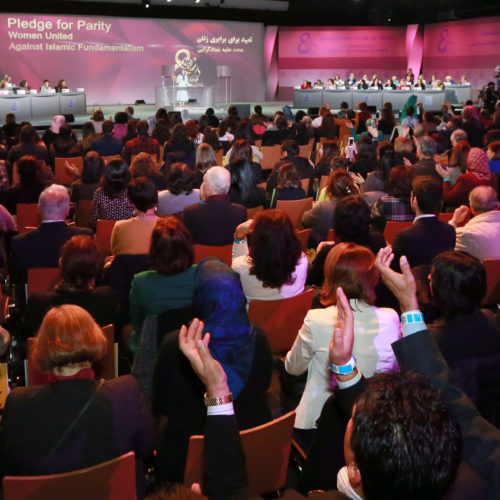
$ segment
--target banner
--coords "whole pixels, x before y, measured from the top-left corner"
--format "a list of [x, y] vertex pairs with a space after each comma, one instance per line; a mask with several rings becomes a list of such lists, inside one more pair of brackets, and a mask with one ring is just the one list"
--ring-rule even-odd
[[452, 76], [453, 80], [458, 82], [462, 75], [466, 75], [474, 88], [481, 88], [489, 81], [494, 81], [494, 68], [500, 64], [500, 17], [494, 17], [426, 25], [424, 31], [424, 51], [423, 66], [426, 77], [430, 79], [431, 74], [435, 74], [438, 79], [443, 79], [448, 75]]
[[175, 65], [176, 74], [184, 70], [191, 85], [217, 86], [216, 66], [222, 65], [231, 67], [233, 100], [263, 100], [265, 93], [263, 63], [264, 26], [258, 23], [183, 21], [179, 20], [81, 17], [2, 14], [0, 18], [0, 49], [2, 54], [0, 72], [11, 75], [14, 83], [25, 79], [32, 88], [38, 88], [44, 79], [48, 79], [53, 87], [63, 78], [71, 89], [85, 88], [88, 104], [109, 104], [132, 103], [138, 98], [154, 103], [154, 87], [161, 85], [161, 69], [163, 65]]

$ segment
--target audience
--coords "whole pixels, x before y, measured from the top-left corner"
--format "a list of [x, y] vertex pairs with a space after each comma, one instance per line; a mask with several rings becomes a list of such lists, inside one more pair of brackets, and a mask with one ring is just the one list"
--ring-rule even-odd
[[64, 304], [72, 304], [80, 306], [87, 311], [100, 326], [111, 324], [115, 325], [115, 329], [118, 333], [119, 317], [119, 305], [113, 292], [108, 286], [97, 286], [96, 284], [102, 272], [102, 260], [99, 249], [94, 239], [89, 236], [78, 235], [70, 238], [62, 247], [59, 265], [61, 272], [61, 280], [52, 291], [33, 293], [29, 295], [23, 317], [23, 330], [25, 338], [34, 336], [38, 330], [47, 311], [52, 308]]
[[[238, 428], [244, 429], [263, 424], [272, 418], [266, 402], [266, 394], [271, 382], [273, 360], [268, 340], [263, 331], [251, 325], [246, 312], [246, 301], [238, 275], [216, 258], [207, 258], [201, 262], [196, 271], [193, 298], [193, 314], [203, 322], [204, 331], [211, 334], [210, 350], [228, 374], [227, 379], [235, 406]], [[166, 335], [157, 358], [153, 386], [153, 410], [159, 422], [166, 421], [161, 428], [157, 452], [156, 473], [159, 480], [182, 482], [190, 435], [203, 433], [206, 410], [203, 401], [204, 388], [179, 350], [179, 332], [173, 332]]]
[[231, 176], [231, 183], [229, 191], [229, 195], [231, 202], [240, 204], [247, 208], [252, 208], [265, 205], [266, 193], [263, 188], [257, 187], [256, 182], [256, 175], [251, 163], [245, 158], [235, 157], [233, 161], [229, 164], [229, 168]]
[[450, 206], [455, 207], [468, 204], [469, 193], [477, 186], [491, 186], [495, 191], [498, 187], [497, 177], [490, 172], [489, 161], [486, 152], [478, 148], [473, 147], [469, 152], [467, 156], [467, 168], [466, 172], [458, 177], [455, 186], [451, 187], [449, 169], [436, 163], [435, 170], [443, 179], [443, 198], [445, 203]]
[[216, 166], [211, 168], [205, 173], [200, 190], [200, 197], [202, 202], [191, 205], [185, 208], [183, 214], [183, 221], [186, 227], [191, 233], [194, 243], [205, 245], [215, 245], [219, 246], [232, 244], [234, 232], [237, 226], [247, 219], [247, 210], [241, 205], [230, 202], [229, 192], [231, 180], [229, 171], [222, 167]]
[[129, 341], [130, 351], [135, 352], [144, 322], [147, 316], [160, 314], [166, 311], [180, 309], [191, 305], [196, 266], [193, 266], [194, 258], [194, 253], [191, 236], [182, 223], [176, 218], [172, 216], [159, 218], [152, 232], [149, 256], [148, 270], [137, 274], [133, 277], [130, 293], [130, 318], [133, 329], [133, 333]]
[[96, 152], [102, 156], [116, 156], [121, 154], [123, 146], [122, 141], [113, 135], [114, 129], [114, 123], [110, 120], [104, 120], [101, 127], [103, 135], [95, 139], [90, 144], [90, 150]]
[[354, 317], [354, 331], [355, 341], [353, 351], [357, 365], [365, 376], [371, 377], [375, 372], [391, 372], [398, 367], [390, 344], [400, 338], [400, 325], [397, 313], [393, 309], [377, 308], [373, 306], [375, 298], [374, 288], [380, 276], [375, 267], [375, 255], [367, 248], [351, 243], [340, 243], [331, 250], [325, 262], [325, 281], [321, 294], [321, 304], [324, 308], [309, 310], [292, 348], [286, 356], [285, 368], [288, 373], [298, 376], [308, 370], [308, 377], [304, 393], [296, 410], [297, 414], [295, 424], [298, 429], [313, 430], [324, 403], [328, 399], [331, 375], [329, 369], [328, 348], [337, 319], [337, 288], [341, 286], [350, 302]]
[[154, 156], [148, 153], [143, 152], [136, 155], [132, 161], [130, 168], [131, 178], [146, 177], [151, 180], [159, 191], [165, 189], [166, 183], [165, 176], [158, 171], [158, 165]]
[[[234, 236], [232, 267], [240, 276], [244, 293], [249, 301], [256, 299], [263, 300], [273, 300], [296, 296], [303, 291], [307, 273], [307, 259], [301, 250], [300, 244], [290, 220], [282, 210], [275, 209], [259, 212], [254, 219], [250, 219], [237, 227]], [[250, 232], [251, 237], [247, 243], [247, 236]]]
[[276, 208], [276, 204], [278, 200], [298, 200], [306, 198], [307, 196], [302, 186], [301, 180], [296, 168], [292, 162], [290, 162], [281, 164], [278, 176], [277, 187], [273, 192], [271, 199], [270, 208]]
[[127, 189], [127, 185], [130, 179], [130, 174], [128, 166], [125, 161], [120, 159], [110, 161], [106, 166], [100, 187], [94, 193], [89, 221], [90, 227], [96, 228], [98, 219], [113, 220], [121, 220], [130, 218], [135, 215], [135, 210], [128, 196]]
[[[166, 189], [158, 193], [158, 215], [170, 215], [181, 214], [186, 207], [200, 202], [200, 190], [195, 188], [194, 175], [189, 166], [184, 163], [174, 163], [171, 168], [166, 181]], [[204, 145], [199, 146], [198, 150]]]
[[[500, 235], [500, 215], [497, 192], [491, 187], [487, 186], [479, 186], [472, 190], [469, 196], [470, 208], [464, 205], [456, 209], [450, 222], [456, 229], [456, 241], [455, 250], [463, 251], [481, 260], [488, 259], [500, 259], [500, 247], [498, 243]], [[461, 227], [457, 227], [464, 223], [471, 213], [474, 217]]]
[[160, 149], [158, 141], [148, 136], [148, 123], [144, 120], [140, 120], [137, 125], [137, 137], [126, 142], [124, 146], [122, 155], [126, 162], [130, 165], [134, 156], [144, 152], [150, 154], [159, 160]]
[[87, 311], [76, 305], [61, 305], [50, 310], [45, 317], [35, 340], [32, 352], [32, 360], [38, 370], [48, 374], [50, 384], [16, 389], [8, 396], [2, 419], [2, 475], [41, 475], [62, 473], [94, 466], [130, 451], [135, 451], [137, 491], [138, 498], [143, 498], [145, 491], [145, 475], [142, 460], [152, 454], [154, 446], [154, 424], [149, 410], [145, 405], [136, 380], [129, 376], [116, 378], [108, 381], [95, 381], [92, 365], [104, 356], [108, 347], [105, 335]]
[[48, 153], [47, 149], [41, 141], [34, 127], [30, 124], [25, 124], [20, 128], [19, 137], [19, 143], [11, 147], [7, 156], [7, 160], [12, 166], [24, 156], [33, 156], [40, 161], [48, 163]]
[[145, 177], [136, 177], [127, 186], [128, 197], [135, 209], [136, 216], [125, 220], [118, 220], [114, 226], [111, 235], [111, 253], [115, 256], [121, 254], [131, 255], [146, 254], [149, 252], [151, 236], [153, 230], [156, 225], [158, 218], [156, 214], [156, 208], [158, 204], [158, 190], [151, 180]]

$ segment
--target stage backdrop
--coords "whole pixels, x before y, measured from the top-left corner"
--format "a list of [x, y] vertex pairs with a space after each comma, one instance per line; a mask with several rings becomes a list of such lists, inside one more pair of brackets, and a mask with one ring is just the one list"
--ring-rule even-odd
[[58, 80], [64, 78], [71, 89], [86, 88], [88, 104], [105, 104], [132, 103], [139, 98], [154, 103], [154, 87], [161, 84], [161, 65], [175, 65], [177, 74], [184, 67], [192, 84], [217, 85], [216, 65], [230, 66], [232, 73], [232, 101], [263, 101], [265, 94], [263, 52], [264, 29], [262, 23], [206, 22], [154, 19], [104, 18], [0, 14], [0, 49], [1, 53], [0, 72], [10, 74], [16, 83], [25, 78], [33, 89], [39, 87], [44, 79], [48, 79], [54, 87]]
[[365, 73], [371, 78], [374, 73], [384, 80], [395, 74], [399, 79], [406, 74], [407, 64], [406, 39], [406, 27], [292, 27], [279, 29], [279, 97], [287, 100], [293, 96], [293, 87], [301, 84], [304, 79], [314, 81], [319, 78], [325, 82], [337, 73], [346, 79], [351, 71], [358, 78]]
[[461, 75], [466, 75], [476, 89], [481, 88], [489, 81], [494, 81], [494, 68], [500, 64], [500, 17], [494, 17], [426, 25], [424, 31], [424, 49], [423, 66], [424, 74], [430, 78], [431, 74], [436, 74], [437, 78], [441, 79], [450, 74], [454, 79], [459, 79]]

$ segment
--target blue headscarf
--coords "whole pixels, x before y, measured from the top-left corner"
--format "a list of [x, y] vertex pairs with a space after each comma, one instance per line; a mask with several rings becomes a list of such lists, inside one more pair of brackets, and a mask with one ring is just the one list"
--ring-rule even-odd
[[210, 351], [215, 359], [221, 363], [227, 375], [229, 387], [235, 399], [247, 382], [252, 364], [255, 346], [255, 335], [249, 321], [246, 309], [246, 300], [239, 277], [235, 272], [220, 260], [214, 257], [210, 257], [201, 261], [197, 266], [193, 299], [193, 311], [195, 316], [205, 323], [204, 332], [211, 332]]

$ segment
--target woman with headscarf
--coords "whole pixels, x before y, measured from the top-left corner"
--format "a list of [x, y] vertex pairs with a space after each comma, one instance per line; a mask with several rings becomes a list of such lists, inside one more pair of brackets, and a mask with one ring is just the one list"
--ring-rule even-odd
[[53, 117], [50, 127], [43, 133], [42, 139], [46, 146], [49, 151], [51, 145], [59, 135], [60, 128], [67, 123], [64, 115], [57, 115]]
[[443, 178], [443, 200], [446, 205], [452, 206], [469, 205], [469, 194], [476, 186], [490, 186], [497, 190], [498, 188], [496, 176], [490, 170], [488, 157], [485, 151], [475, 147], [469, 151], [467, 158], [467, 165], [466, 172], [458, 177], [455, 185], [451, 188], [450, 175], [450, 169], [442, 167], [440, 164], [436, 163], [436, 170]]
[[[220, 362], [226, 372], [240, 429], [251, 428], [271, 420], [271, 415], [267, 406], [265, 394], [270, 384], [272, 371], [272, 354], [265, 333], [250, 324], [246, 310], [246, 301], [238, 275], [218, 259], [211, 257], [200, 262], [196, 271], [193, 304], [193, 315], [204, 322], [204, 332], [211, 332], [210, 350], [215, 359]], [[206, 411], [203, 401], [204, 387], [179, 349], [178, 342], [179, 332], [167, 333], [157, 358], [153, 386], [153, 409], [160, 423], [167, 418], [167, 423], [161, 429], [157, 451], [157, 461], [156, 465], [157, 479], [178, 482], [182, 481], [187, 450], [190, 435], [203, 433]]]

